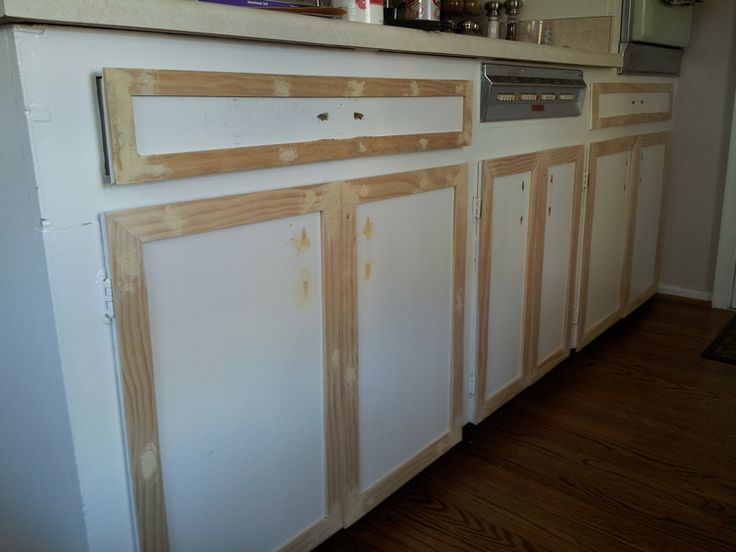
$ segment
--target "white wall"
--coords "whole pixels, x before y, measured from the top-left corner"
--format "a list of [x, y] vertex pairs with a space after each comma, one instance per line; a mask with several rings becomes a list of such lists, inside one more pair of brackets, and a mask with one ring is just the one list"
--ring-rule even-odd
[[52, 310], [34, 175], [11, 34], [7, 28], [0, 31], [0, 175], [0, 257], [4, 263], [12, 264], [13, 271], [5, 264], [0, 271], [0, 549], [18, 551], [78, 551], [87, 549], [86, 538], [70, 428]]
[[710, 0], [696, 6], [694, 12], [692, 40], [685, 53], [675, 96], [672, 177], [668, 204], [660, 291], [709, 300], [712, 291], [719, 224], [727, 159], [736, 71], [736, 3], [731, 0]]
[[590, 17], [614, 15], [615, 6], [620, 0], [524, 0], [521, 13], [521, 19], [540, 19], [563, 18]]

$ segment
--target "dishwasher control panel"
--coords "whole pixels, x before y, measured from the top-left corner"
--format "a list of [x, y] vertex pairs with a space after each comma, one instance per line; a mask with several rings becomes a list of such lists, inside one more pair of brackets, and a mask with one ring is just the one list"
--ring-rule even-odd
[[481, 86], [481, 121], [485, 122], [580, 116], [585, 96], [586, 86], [582, 70], [485, 63], [482, 65]]

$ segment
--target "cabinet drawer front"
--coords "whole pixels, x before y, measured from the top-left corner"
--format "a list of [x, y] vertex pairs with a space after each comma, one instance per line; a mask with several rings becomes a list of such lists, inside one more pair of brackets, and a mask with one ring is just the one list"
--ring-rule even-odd
[[113, 183], [125, 184], [362, 156], [462, 147], [471, 144], [471, 81], [286, 75], [106, 68], [103, 73]]
[[669, 83], [593, 83], [592, 88], [592, 109], [591, 128], [595, 129], [622, 125], [669, 120], [672, 114], [673, 98], [673, 86]]

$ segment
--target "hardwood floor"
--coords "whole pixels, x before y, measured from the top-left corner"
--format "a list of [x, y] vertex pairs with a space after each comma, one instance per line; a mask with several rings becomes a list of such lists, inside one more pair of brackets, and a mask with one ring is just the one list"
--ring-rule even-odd
[[603, 551], [607, 550], [736, 551], [736, 366], [702, 359], [698, 356], [733, 314], [699, 305], [656, 298], [652, 300], [476, 427], [467, 426], [461, 443], [350, 528], [339, 532], [318, 549], [323, 551], [500, 550]]

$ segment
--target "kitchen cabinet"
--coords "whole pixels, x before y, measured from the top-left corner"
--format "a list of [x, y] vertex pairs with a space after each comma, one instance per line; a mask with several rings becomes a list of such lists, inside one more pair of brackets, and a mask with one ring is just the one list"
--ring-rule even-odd
[[[255, 549], [309, 549], [343, 526], [343, 500], [350, 524], [461, 439], [462, 362], [467, 171], [465, 165], [388, 176], [118, 211], [107, 214], [107, 231], [131, 475], [141, 550]], [[342, 456], [348, 459], [344, 473], [339, 462]], [[213, 471], [219, 478], [200, 477]]]
[[584, 346], [651, 296], [656, 290], [660, 252], [661, 228], [668, 167], [668, 132], [615, 139], [591, 144], [589, 164], [589, 186], [587, 191], [579, 307], [580, 325], [576, 348]]
[[572, 306], [583, 160], [583, 150], [582, 146], [545, 151], [483, 162], [483, 174], [479, 248], [478, 345], [475, 421], [481, 420], [567, 356], [571, 348]]
[[634, 220], [630, 228], [629, 252], [630, 260], [630, 277], [628, 283], [626, 307], [626, 314], [633, 311], [656, 292], [659, 276], [661, 257], [662, 230], [664, 225], [664, 210], [669, 179], [669, 171], [670, 133], [658, 133], [640, 136], [637, 141], [635, 156], [638, 176], [632, 182], [632, 209]]

